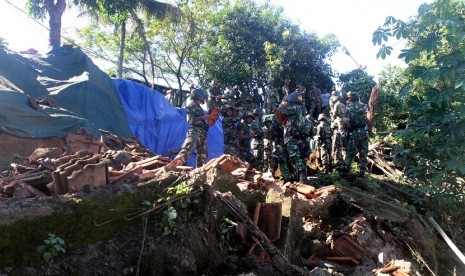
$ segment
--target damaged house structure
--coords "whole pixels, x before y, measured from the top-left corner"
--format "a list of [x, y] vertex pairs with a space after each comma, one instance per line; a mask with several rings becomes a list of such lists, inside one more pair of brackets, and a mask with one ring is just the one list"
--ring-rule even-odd
[[[200, 168], [193, 168], [195, 156], [191, 157], [185, 166], [167, 167], [181, 146], [188, 128], [185, 109], [172, 107], [162, 94], [131, 81], [107, 77], [80, 49], [58, 48], [44, 57], [24, 57], [0, 49], [0, 81], [0, 230], [2, 234], [0, 272], [6, 275], [41, 274], [62, 275], [391, 275], [440, 275], [452, 271], [458, 275], [465, 273], [460, 254], [456, 255], [441, 241], [435, 229], [422, 218], [421, 210], [410, 204], [410, 194], [398, 183], [373, 177], [368, 181], [351, 176], [345, 179], [332, 175], [311, 177], [311, 185], [279, 181], [275, 175], [253, 169], [236, 157], [224, 154], [221, 118], [208, 131], [208, 162]], [[371, 169], [390, 176], [401, 173], [388, 157], [395, 158], [391, 151], [386, 157], [384, 145], [376, 144], [370, 148]]]

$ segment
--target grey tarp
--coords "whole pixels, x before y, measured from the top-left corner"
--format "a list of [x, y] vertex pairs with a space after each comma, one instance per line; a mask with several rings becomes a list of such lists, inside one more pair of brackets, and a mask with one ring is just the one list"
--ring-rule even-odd
[[[27, 58], [20, 55], [8, 53], [0, 49], [0, 130], [21, 137], [37, 137], [64, 136], [68, 133], [72, 133], [83, 127], [95, 135], [99, 135], [98, 129], [104, 129], [120, 136], [132, 136], [126, 117], [125, 112], [111, 78], [101, 70], [79, 49], [59, 48], [48, 53], [46, 58]], [[60, 107], [42, 107], [38, 110], [34, 109], [27, 96], [34, 100], [48, 99]]]

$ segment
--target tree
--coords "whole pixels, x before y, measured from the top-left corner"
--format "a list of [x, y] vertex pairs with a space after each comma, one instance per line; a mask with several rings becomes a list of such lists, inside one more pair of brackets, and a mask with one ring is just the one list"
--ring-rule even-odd
[[[118, 66], [117, 73], [119, 78], [122, 77], [124, 57], [126, 37], [127, 25], [128, 20], [132, 19], [135, 23], [135, 30], [144, 40], [146, 42], [144, 28], [138, 16], [138, 12], [144, 13], [147, 18], [163, 18], [169, 14], [177, 14], [179, 9], [169, 4], [163, 2], [151, 0], [108, 0], [104, 1], [94, 0], [74, 0], [76, 4], [79, 4], [83, 6], [96, 18], [101, 18], [106, 21], [111, 22], [120, 30], [120, 43], [118, 59]], [[144, 43], [147, 51], [148, 49], [148, 43]]]
[[60, 46], [61, 44], [61, 19], [66, 7], [66, 0], [29, 0], [26, 4], [26, 9], [31, 16], [37, 19], [41, 20], [45, 19], [47, 14], [49, 18], [49, 44], [51, 47]]
[[408, 22], [398, 20], [393, 17], [386, 18], [385, 24], [377, 29], [373, 36], [373, 44], [381, 46], [378, 56], [382, 58], [389, 54], [388, 49], [393, 47], [384, 45], [392, 38], [408, 40], [407, 48], [402, 50], [400, 56], [408, 65], [409, 83], [410, 87], [407, 96], [409, 115], [407, 129], [399, 133], [406, 153], [405, 158], [410, 161], [409, 174], [421, 190], [430, 195], [435, 210], [439, 213], [445, 213], [462, 222], [464, 201], [463, 180], [465, 173], [465, 61], [465, 21], [463, 15], [465, 11], [465, 5], [463, 1], [439, 0], [429, 4], [424, 4], [419, 7], [417, 16]]
[[[205, 74], [207, 78], [216, 80], [224, 83], [229, 82], [237, 84], [253, 81], [273, 80], [281, 83], [287, 78], [309, 85], [313, 82], [331, 83], [331, 67], [324, 61], [331, 55], [331, 50], [334, 45], [320, 41], [315, 34], [301, 31], [298, 26], [294, 24], [284, 17], [282, 9], [278, 9], [272, 6], [267, 2], [261, 4], [248, 0], [240, 0], [226, 6], [215, 15], [212, 20], [212, 28], [200, 55], [205, 66]], [[329, 39], [324, 42], [332, 41]]]
[[377, 132], [405, 129], [407, 125], [408, 112], [407, 105], [407, 99], [406, 95], [410, 86], [408, 76], [408, 72], [404, 69], [397, 66], [387, 66], [380, 74], [380, 78], [381, 90], [379, 96], [378, 106], [382, 107], [378, 112], [375, 121], [375, 128]]
[[376, 84], [372, 76], [368, 75], [367, 72], [361, 69], [356, 69], [344, 74], [340, 74], [338, 82], [342, 85], [343, 91], [348, 92], [350, 91], [359, 93], [361, 101], [365, 103], [368, 103], [372, 89]]
[[178, 7], [183, 15], [179, 18], [170, 16], [161, 21], [152, 21], [149, 28], [150, 36], [150, 41], [153, 43], [156, 54], [156, 61], [155, 66], [168, 83], [175, 81], [178, 85], [178, 90], [182, 90], [182, 87], [187, 83], [194, 83], [194, 79], [203, 79], [202, 70], [197, 68], [202, 67], [196, 56], [198, 49], [203, 46], [205, 39], [210, 28], [208, 23], [212, 13], [216, 10], [219, 1], [215, 0], [193, 0], [180, 3]]

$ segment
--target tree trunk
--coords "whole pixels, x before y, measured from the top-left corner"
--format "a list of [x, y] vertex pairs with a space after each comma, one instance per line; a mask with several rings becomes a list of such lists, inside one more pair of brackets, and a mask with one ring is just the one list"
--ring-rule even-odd
[[126, 21], [123, 21], [121, 24], [121, 33], [120, 50], [118, 60], [118, 66], [117, 70], [118, 78], [122, 78], [123, 68], [124, 55], [125, 45], [126, 27]]
[[66, 7], [66, 0], [56, 0], [56, 5], [54, 0], [46, 0], [45, 3], [47, 11], [49, 15], [49, 25], [50, 29], [49, 34], [49, 46], [53, 48], [61, 45], [61, 19], [63, 14]]

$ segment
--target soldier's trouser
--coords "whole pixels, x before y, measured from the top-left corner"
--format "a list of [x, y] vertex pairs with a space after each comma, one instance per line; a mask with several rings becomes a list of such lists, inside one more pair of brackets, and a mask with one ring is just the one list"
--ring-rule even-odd
[[263, 168], [265, 171], [269, 171], [273, 173], [274, 173], [274, 160], [272, 157], [272, 153], [271, 149], [265, 149], [264, 152]]
[[258, 144], [253, 146], [253, 153], [258, 164], [260, 169], [263, 169], [264, 157], [264, 148], [263, 144]]
[[356, 154], [358, 153], [359, 157], [358, 165], [361, 171], [365, 171], [367, 167], [368, 142], [369, 137], [367, 130], [361, 129], [349, 133], [349, 137], [346, 156], [345, 160], [344, 165], [348, 170]]
[[308, 107], [307, 114], [308, 114], [314, 118], [317, 118], [319, 114], [315, 114], [316, 112], [316, 104], [314, 100], [310, 100], [312, 101], [307, 105]]
[[298, 141], [294, 139], [290, 139], [287, 143], [286, 145], [288, 153], [288, 155], [295, 167], [297, 172], [307, 171], [306, 170], [306, 165], [304, 161], [302, 160], [300, 151], [298, 145]]
[[186, 138], [182, 146], [181, 150], [176, 157], [176, 159], [180, 159], [182, 162], [184, 164], [195, 149], [197, 154], [196, 159], [196, 167], [200, 167], [204, 165], [207, 157], [206, 136], [205, 132], [201, 133], [193, 131], [188, 131]]
[[343, 165], [344, 161], [344, 156], [346, 155], [345, 148], [343, 144], [343, 140], [346, 140], [345, 136], [340, 131], [336, 129], [333, 133], [332, 142], [332, 147], [331, 145], [332, 150], [331, 154], [332, 158], [332, 161], [335, 167]]
[[275, 150], [272, 154], [276, 162], [274, 163], [279, 166], [282, 178], [288, 180], [292, 177], [291, 176], [288, 166], [287, 157], [287, 151], [285, 147], [285, 145], [278, 143], [276, 144], [275, 145], [276, 149]]
[[329, 169], [330, 167], [330, 151], [326, 145], [321, 145], [323, 146], [319, 146], [319, 151], [320, 157], [319, 155], [322, 164], [325, 169]]

